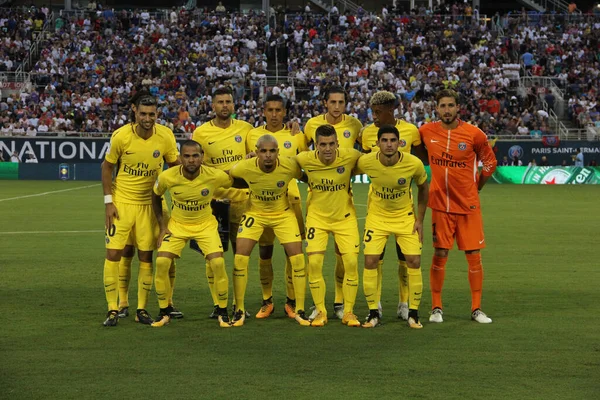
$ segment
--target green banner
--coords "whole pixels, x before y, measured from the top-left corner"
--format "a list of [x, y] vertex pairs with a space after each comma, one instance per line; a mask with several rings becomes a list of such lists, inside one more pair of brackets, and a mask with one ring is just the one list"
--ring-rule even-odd
[[0, 180], [18, 180], [19, 163], [6, 162], [2, 162], [1, 164], [0, 162]]
[[572, 166], [562, 167], [558, 166], [554, 167], [542, 167], [507, 166], [503, 167], [498, 167], [493, 175], [494, 182], [504, 184], [600, 184], [600, 168], [596, 167], [576, 167]]

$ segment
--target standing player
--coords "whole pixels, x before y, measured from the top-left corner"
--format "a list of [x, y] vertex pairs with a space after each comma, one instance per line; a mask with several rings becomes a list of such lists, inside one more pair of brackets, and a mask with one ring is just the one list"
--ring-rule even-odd
[[[357, 141], [361, 130], [363, 126], [359, 120], [345, 113], [347, 103], [345, 90], [338, 86], [333, 86], [326, 91], [324, 98], [324, 103], [327, 110], [325, 114], [319, 115], [308, 120], [304, 129], [308, 143], [312, 142], [316, 144], [316, 131], [320, 126], [327, 125], [333, 126], [336, 132], [339, 148], [347, 148], [352, 149]], [[343, 319], [343, 305], [344, 297], [343, 293], [344, 271], [344, 264], [336, 244], [335, 289], [334, 310], [335, 316], [339, 319]], [[316, 313], [310, 316], [316, 316]]]
[[[449, 251], [452, 247], [456, 237], [459, 250], [465, 251], [468, 264], [468, 274], [472, 299], [471, 318], [480, 323], [489, 323], [493, 321], [480, 309], [481, 301], [483, 277], [480, 249], [485, 248], [485, 243], [480, 205], [479, 192], [496, 169], [496, 159], [485, 134], [480, 129], [457, 118], [458, 109], [458, 94], [452, 90], [442, 90], [436, 94], [436, 111], [441, 120], [423, 125], [420, 129], [421, 136], [428, 149], [432, 178], [428, 205], [432, 210], [432, 222], [433, 244], [435, 249], [430, 275], [430, 284], [432, 295], [432, 311], [429, 322], [443, 322], [441, 293], [445, 275], [445, 267]], [[482, 173], [478, 174], [478, 160], [483, 163]]]
[[260, 137], [257, 142], [257, 157], [239, 162], [230, 171], [231, 177], [246, 180], [250, 189], [250, 205], [240, 222], [234, 265], [233, 279], [235, 299], [237, 308], [232, 321], [232, 326], [243, 326], [245, 319], [245, 308], [244, 299], [248, 276], [248, 264], [250, 255], [256, 243], [266, 229], [271, 229], [284, 248], [292, 266], [292, 278], [296, 301], [295, 319], [300, 325], [309, 326], [310, 322], [305, 315], [304, 307], [306, 283], [305, 260], [302, 250], [302, 240], [296, 216], [290, 205], [287, 194], [289, 182], [301, 177], [302, 173], [297, 163], [289, 157], [279, 157], [278, 141], [271, 135], [267, 134]]
[[[214, 287], [217, 294], [218, 307], [217, 312], [220, 327], [231, 327], [227, 313], [228, 291], [228, 281], [223, 254], [223, 249], [218, 231], [218, 223], [212, 212], [210, 204], [216, 189], [230, 187], [232, 183], [231, 178], [221, 170], [202, 165], [203, 151], [197, 142], [190, 140], [181, 144], [181, 155], [182, 165], [162, 172], [156, 181], [152, 195], [153, 210], [160, 226], [158, 241], [157, 268], [155, 282], [160, 311], [159, 316], [152, 326], [160, 327], [169, 323], [172, 307], [169, 303], [170, 284], [169, 271], [173, 259], [180, 257], [182, 249], [190, 238], [196, 240], [214, 274]], [[168, 189], [172, 203], [172, 214], [168, 222], [163, 216], [162, 197]]]
[[[357, 173], [367, 173], [371, 181], [364, 237], [365, 268], [363, 274], [363, 286], [369, 309], [369, 315], [363, 327], [371, 328], [377, 326], [381, 317], [378, 307], [380, 293], [380, 280], [378, 279], [380, 256], [390, 235], [395, 235], [396, 243], [402, 248], [408, 267], [407, 289], [410, 304], [408, 314], [408, 323], [411, 328], [422, 328], [418, 315], [423, 285], [420, 264], [423, 231], [422, 227], [427, 205], [428, 193], [427, 176], [422, 162], [416, 157], [408, 153], [399, 151], [400, 134], [397, 128], [391, 125], [383, 125], [378, 131], [378, 151], [365, 155], [358, 160]], [[411, 188], [414, 179], [418, 188], [418, 210], [415, 216]]]
[[306, 231], [309, 285], [317, 313], [311, 324], [315, 326], [324, 326], [327, 322], [327, 313], [325, 305], [325, 296], [326, 288], [322, 270], [329, 233], [333, 234], [335, 242], [339, 249], [345, 270], [343, 281], [343, 295], [344, 299], [342, 323], [349, 326], [356, 327], [361, 325], [353, 311], [358, 287], [358, 265], [359, 239], [356, 213], [351, 194], [350, 181], [356, 163], [361, 154], [353, 149], [339, 149], [336, 132], [332, 125], [323, 125], [316, 129], [316, 150], [299, 154], [296, 159], [308, 177], [308, 182], [311, 192], [307, 204]]
[[[293, 135], [291, 130], [283, 123], [286, 113], [283, 97], [276, 95], [271, 95], [266, 98], [264, 105], [264, 114], [266, 118], [267, 124], [258, 128], [251, 130], [248, 134], [246, 145], [248, 153], [257, 151], [258, 139], [266, 134], [272, 135], [282, 146], [278, 146], [280, 156], [291, 157], [307, 149], [306, 137], [302, 132]], [[272, 295], [273, 275], [272, 260], [274, 236], [273, 229], [267, 228], [259, 240], [259, 269], [263, 301], [261, 308], [255, 318], [268, 318], [274, 310]], [[287, 194], [290, 205], [296, 216], [301, 234], [304, 235], [304, 224], [302, 212], [300, 191], [296, 180], [292, 179], [289, 184]], [[292, 279], [292, 269], [290, 260], [287, 257], [285, 270], [287, 299], [285, 309], [287, 316], [294, 319], [295, 297]]]
[[[420, 138], [419, 132], [416, 126], [400, 119], [396, 119], [394, 115], [394, 111], [396, 103], [396, 98], [393, 93], [386, 91], [381, 91], [376, 93], [371, 97], [370, 102], [373, 118], [373, 124], [369, 125], [362, 130], [360, 139], [363, 152], [368, 153], [374, 150], [378, 150], [378, 131], [381, 126], [386, 125], [391, 125], [396, 127], [399, 132], [399, 150], [408, 153], [413, 149], [415, 154], [423, 161], [428, 157]], [[399, 302], [397, 312], [398, 317], [404, 320], [408, 320], [409, 307], [408, 306], [409, 291], [408, 284], [408, 265], [400, 246], [396, 242], [396, 249], [398, 260], [398, 278]], [[383, 253], [381, 259], [378, 265], [378, 288], [376, 298], [379, 305], [380, 303], [382, 280]]]
[[[156, 123], [157, 113], [157, 100], [150, 96], [139, 96], [134, 109], [137, 123], [130, 123], [116, 130], [111, 137], [111, 147], [102, 165], [102, 181], [105, 207], [106, 245], [106, 259], [104, 265], [104, 286], [109, 311], [104, 326], [116, 326], [118, 321], [118, 291], [119, 263], [130, 234], [134, 232], [135, 243], [140, 259], [140, 284], [138, 290], [138, 307], [135, 321], [150, 325], [153, 321], [146, 310], [147, 300], [152, 284], [152, 253], [155, 248], [158, 225], [151, 208], [152, 196], [152, 185], [163, 167], [163, 156], [170, 167], [178, 163], [178, 155], [173, 132], [169, 129]], [[118, 171], [113, 184], [113, 171], [118, 164]]]
[[[227, 172], [238, 162], [246, 157], [246, 136], [253, 126], [246, 122], [230, 118], [234, 110], [233, 94], [229, 88], [219, 88], [214, 92], [212, 106], [215, 118], [203, 124], [194, 131], [192, 139], [202, 146], [204, 153], [203, 163], [208, 166], [214, 167]], [[234, 253], [236, 249], [236, 237], [240, 220], [247, 207], [248, 197], [248, 189], [229, 188], [218, 190], [215, 194], [215, 199], [226, 200], [230, 202], [229, 215], [229, 228], [231, 245]], [[214, 307], [211, 317], [217, 318], [218, 299], [214, 286], [214, 275], [208, 261], [206, 267], [206, 273]]]

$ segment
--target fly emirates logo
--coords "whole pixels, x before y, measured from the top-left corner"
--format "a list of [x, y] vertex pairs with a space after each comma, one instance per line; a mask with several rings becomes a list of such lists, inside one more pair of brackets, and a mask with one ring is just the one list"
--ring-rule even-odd
[[430, 161], [431, 165], [436, 165], [444, 167], [457, 168], [467, 168], [467, 163], [463, 161], [456, 161], [452, 155], [446, 152], [442, 152], [442, 157], [438, 158], [431, 154], [431, 159]]
[[347, 184], [345, 183], [336, 184], [333, 179], [321, 179], [321, 183], [313, 182], [312, 181], [311, 187], [312, 189], [317, 190], [331, 192], [342, 190], [344, 190], [347, 188]]
[[224, 164], [240, 161], [243, 159], [243, 156], [238, 154], [236, 155], [233, 154], [233, 150], [226, 150], [228, 149], [221, 151], [223, 152], [223, 156], [219, 157], [211, 157], [211, 162], [213, 165]]
[[[145, 163], [138, 163], [135, 165], [129, 165], [125, 164], [123, 168], [123, 172], [130, 175], [136, 176], [147, 177], [151, 177], [156, 175], [157, 171], [156, 169], [149, 170], [150, 165]], [[160, 171], [160, 166], [159, 169]]]

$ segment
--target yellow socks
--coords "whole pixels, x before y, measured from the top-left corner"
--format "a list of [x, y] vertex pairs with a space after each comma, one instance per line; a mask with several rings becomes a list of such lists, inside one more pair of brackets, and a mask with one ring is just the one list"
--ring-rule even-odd
[[325, 284], [322, 273], [324, 258], [324, 254], [313, 254], [308, 256], [308, 264], [309, 286], [315, 307], [320, 311], [326, 313], [325, 300], [326, 285]]
[[[217, 303], [220, 308], [227, 308], [228, 298], [228, 293], [229, 283], [227, 274], [225, 266], [225, 262], [223, 257], [218, 257], [210, 260], [211, 267], [214, 274], [214, 287], [217, 297]], [[246, 269], [247, 265], [248, 260], [246, 260]], [[242, 302], [243, 305], [243, 299]]]
[[370, 310], [377, 310], [378, 308], [377, 292], [378, 286], [378, 269], [369, 269], [365, 268], [363, 271], [363, 288], [369, 309]]
[[382, 270], [383, 264], [383, 260], [379, 260], [378, 262], [376, 272], [377, 270], [377, 286], [376, 290], [375, 303], [377, 307], [381, 300], [382, 286], [382, 277], [383, 275]]
[[168, 303], [171, 307], [174, 303], [173, 302], [173, 294], [175, 285], [176, 273], [176, 263], [174, 258], [173, 260], [172, 258], [170, 267], [168, 273], [170, 284], [170, 290], [168, 298]]
[[155, 287], [159, 305], [159, 308], [163, 309], [168, 307], [170, 305], [169, 300], [169, 294], [172, 293], [171, 289], [171, 285], [169, 273], [172, 265], [172, 260], [166, 257], [157, 257], [156, 262], [156, 266]]
[[358, 254], [354, 253], [342, 255], [344, 269], [345, 270], [343, 290], [344, 302], [344, 313], [353, 313], [353, 308], [355, 303], [358, 290]]
[[335, 296], [334, 303], [339, 304], [344, 303], [344, 297], [343, 290], [345, 271], [344, 266], [343, 259], [341, 255], [336, 254], [335, 275]]
[[138, 302], [137, 309], [146, 309], [148, 300], [152, 287], [153, 278], [153, 274], [152, 263], [142, 262], [140, 261], [139, 267], [138, 278]]
[[422, 273], [421, 268], [407, 268], [408, 280], [408, 297], [409, 309], [414, 310], [418, 310], [420, 303], [422, 295], [423, 286]]
[[398, 260], [398, 276], [399, 298], [400, 302], [407, 303], [409, 298], [409, 273], [407, 272], [408, 268], [406, 261]]
[[105, 259], [103, 276], [104, 288], [109, 311], [114, 310], [118, 310], [118, 287], [119, 266], [119, 262], [110, 261]]
[[236, 309], [240, 310], [245, 311], [245, 306], [244, 301], [246, 288], [248, 280], [248, 269], [249, 257], [247, 256], [236, 254], [234, 258], [233, 281], [234, 295], [235, 299]]
[[289, 257], [289, 261], [291, 265], [292, 269], [292, 277], [295, 295], [296, 303], [296, 310], [300, 311], [305, 309], [306, 277], [306, 270], [304, 254], [300, 254], [293, 256]]
[[128, 292], [131, 275], [131, 268], [133, 257], [122, 257], [120, 261], [118, 270], [119, 278], [119, 308], [127, 307], [129, 306], [128, 299]]
[[217, 305], [218, 304], [218, 300], [215, 292], [214, 283], [214, 274], [213, 272], [209, 261], [205, 259], [206, 275], [208, 283], [208, 285], [211, 295], [213, 301], [213, 305]]
[[272, 263], [272, 259], [259, 259], [259, 274], [261, 286], [263, 300], [266, 300], [272, 297], [272, 293], [273, 281], [274, 277]]
[[294, 288], [292, 270], [292, 265], [289, 258], [287, 256], [286, 259], [285, 273], [286, 283], [286, 294], [287, 298], [291, 300], [295, 300], [296, 297]]

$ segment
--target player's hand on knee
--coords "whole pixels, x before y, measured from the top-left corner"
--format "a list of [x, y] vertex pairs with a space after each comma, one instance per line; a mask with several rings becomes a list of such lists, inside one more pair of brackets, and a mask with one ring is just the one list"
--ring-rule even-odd
[[414, 225], [412, 233], [418, 233], [420, 243], [423, 243], [423, 225], [422, 221], [420, 221], [416, 220]]
[[108, 230], [112, 227], [114, 220], [119, 218], [118, 212], [116, 206], [112, 203], [107, 203], [105, 209], [105, 228]]

